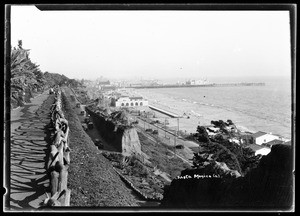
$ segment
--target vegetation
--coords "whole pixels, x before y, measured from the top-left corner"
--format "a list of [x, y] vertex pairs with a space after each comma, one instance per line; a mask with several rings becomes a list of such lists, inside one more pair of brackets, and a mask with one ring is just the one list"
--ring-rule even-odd
[[34, 93], [41, 93], [46, 89], [51, 87], [55, 85], [60, 85], [64, 84], [77, 86], [78, 82], [73, 79], [69, 79], [63, 75], [56, 74], [45, 72], [47, 73], [42, 72], [37, 64], [31, 61], [29, 57], [29, 49], [23, 49], [22, 39], [18, 41], [18, 46], [13, 48], [11, 51], [11, 61], [10, 65], [11, 77], [11, 109], [19, 106], [23, 106], [25, 102], [30, 102], [30, 98], [32, 98]]
[[152, 144], [150, 140], [142, 133], [138, 133], [140, 139], [142, 151], [150, 157], [149, 161], [151, 162], [152, 166], [157, 168], [160, 170], [169, 174], [171, 179], [173, 179], [178, 176], [180, 175], [181, 171], [185, 169], [190, 168], [190, 165], [187, 164], [177, 157], [173, 156], [173, 155], [170, 151], [174, 151], [174, 147], [173, 147], [166, 145], [162, 142], [159, 143], [161, 144]]
[[[194, 154], [193, 163], [194, 167], [201, 167], [209, 155], [212, 155], [211, 159], [220, 162], [225, 162], [229, 168], [233, 170], [237, 170], [240, 174], [245, 175], [249, 171], [257, 166], [260, 160], [260, 156], [255, 156], [255, 152], [251, 149], [230, 141], [226, 139], [223, 130], [221, 130], [221, 133], [214, 136], [210, 138], [207, 133], [205, 127], [201, 126], [197, 126], [197, 134], [194, 134], [194, 138], [198, 141], [203, 149], [199, 154]], [[217, 127], [224, 128], [229, 125], [234, 125], [231, 120], [227, 120], [227, 123], [221, 120], [217, 121], [210, 121]]]
[[156, 198], [162, 198], [164, 182], [156, 177], [153, 171], [153, 167], [148, 164], [144, 164], [140, 161], [139, 161], [137, 157], [133, 156], [124, 156], [120, 153], [106, 152], [102, 152], [103, 156], [104, 156], [111, 161], [114, 167], [120, 169], [122, 174], [126, 176], [133, 184], [138, 189], [149, 197]]
[[200, 142], [207, 143], [211, 142], [210, 141], [208, 134], [205, 128], [206, 127], [200, 126], [198, 126], [197, 129], [197, 133], [195, 135], [196, 140]]
[[[180, 158], [174, 157], [170, 149], [175, 150], [169, 146], [165, 146], [163, 143], [157, 144], [154, 143], [150, 140], [142, 133], [138, 132], [141, 144], [142, 152], [148, 156], [141, 162], [136, 156], [124, 156], [119, 153], [106, 152], [102, 152], [103, 155], [112, 162], [112, 165], [116, 168], [131, 181], [135, 187], [148, 196], [154, 198], [162, 198], [163, 190], [164, 186], [169, 183], [167, 178], [170, 178], [171, 180], [180, 175], [181, 171], [191, 167], [188, 164], [184, 163]], [[160, 172], [163, 176], [159, 175]]]
[[[291, 146], [279, 145], [272, 146], [272, 151], [261, 159], [257, 168], [253, 169], [241, 178], [215, 178], [191, 179], [183, 180], [179, 179], [172, 182], [170, 186], [165, 188], [164, 198], [161, 206], [162, 208], [191, 209], [197, 209], [202, 210], [217, 209], [222, 211], [235, 209], [239, 211], [244, 210], [258, 209], [263, 210], [290, 210], [294, 204], [293, 200], [294, 189], [293, 185], [294, 181], [293, 167], [293, 152]], [[192, 176], [195, 174], [207, 174], [214, 175], [218, 169], [209, 169], [213, 166], [209, 165], [202, 169], [185, 170], [181, 176], [188, 175]]]
[[32, 62], [29, 57], [29, 50], [23, 49], [21, 39], [18, 42], [18, 47], [11, 50], [11, 63], [10, 67], [11, 71], [11, 101], [12, 107], [21, 106], [26, 102], [29, 102], [29, 99], [32, 95], [32, 90], [37, 91], [42, 90], [44, 85], [46, 81], [43, 76], [43, 73], [40, 71], [39, 66]]

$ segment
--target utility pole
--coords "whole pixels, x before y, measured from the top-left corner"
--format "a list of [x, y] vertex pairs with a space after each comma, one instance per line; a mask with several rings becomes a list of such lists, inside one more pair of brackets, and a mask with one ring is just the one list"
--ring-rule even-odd
[[158, 143], [158, 136], [159, 138], [158, 131], [158, 127], [156, 122], [155, 125], [157, 129], [157, 145]]
[[164, 125], [165, 135], [165, 139], [166, 137], [166, 117], [164, 123], [165, 123]]
[[179, 136], [179, 118], [177, 118], [178, 127], [177, 132], [177, 136]]
[[[176, 149], [176, 134], [175, 134], [175, 136], [174, 136], [174, 154], [175, 154], [175, 149]], [[176, 132], [175, 132], [176, 133]]]

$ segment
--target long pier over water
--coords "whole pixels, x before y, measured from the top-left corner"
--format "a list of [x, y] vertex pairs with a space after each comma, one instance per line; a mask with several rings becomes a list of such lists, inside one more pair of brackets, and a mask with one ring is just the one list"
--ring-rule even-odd
[[178, 85], [174, 84], [162, 85], [149, 85], [133, 86], [128, 87], [130, 88], [140, 89], [143, 88], [179, 88], [196, 87], [224, 87], [241, 86], [265, 86], [265, 83], [261, 82], [263, 83], [223, 83], [217, 84], [215, 83], [211, 84], [193, 85]]

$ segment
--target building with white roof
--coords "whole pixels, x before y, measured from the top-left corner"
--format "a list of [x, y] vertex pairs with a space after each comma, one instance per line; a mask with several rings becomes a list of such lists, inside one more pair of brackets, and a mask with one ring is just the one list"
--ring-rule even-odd
[[255, 144], [250, 144], [248, 147], [252, 149], [255, 153], [255, 155], [266, 155], [270, 153], [271, 152], [271, 148], [268, 147]]
[[280, 137], [276, 135], [270, 134], [272, 133], [267, 133], [260, 131], [257, 132], [253, 134], [252, 135], [253, 140], [255, 144], [260, 145], [264, 144], [276, 139], [280, 139]]
[[133, 107], [144, 106], [148, 106], [148, 100], [144, 99], [144, 98], [139, 96], [137, 97], [122, 96], [120, 97], [115, 99], [115, 103], [114, 101], [115, 107]]

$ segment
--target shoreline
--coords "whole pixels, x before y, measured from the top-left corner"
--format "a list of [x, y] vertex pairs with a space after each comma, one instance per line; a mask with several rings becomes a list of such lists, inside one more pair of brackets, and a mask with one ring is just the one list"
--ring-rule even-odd
[[[210, 105], [210, 106], [186, 99], [182, 99], [173, 97], [169, 97], [163, 94], [155, 92], [151, 92], [147, 89], [125, 89], [129, 94], [142, 96], [144, 98], [148, 100], [149, 104], [172, 113], [176, 114], [180, 116], [184, 116], [183, 118], [179, 118], [179, 130], [180, 130], [186, 133], [195, 133], [198, 125], [204, 126], [211, 125], [211, 121], [221, 120], [225, 121], [231, 119], [238, 129], [242, 132], [247, 132], [254, 133], [258, 131], [263, 131], [267, 133], [271, 132], [287, 139], [291, 139], [291, 136], [273, 131], [266, 130], [265, 128], [275, 126], [266, 121], [265, 125], [262, 128], [261, 125], [257, 125], [250, 121], [253, 127], [249, 126], [243, 124], [243, 116], [237, 112], [237, 114], [232, 111], [224, 109], [221, 107]], [[159, 119], [167, 118], [169, 122], [168, 128], [177, 128], [178, 126], [177, 118], [171, 118], [159, 112], [155, 112]], [[230, 117], [237, 115], [236, 119]], [[200, 113], [199, 110], [204, 110]], [[230, 116], [226, 115], [229, 114]]]

